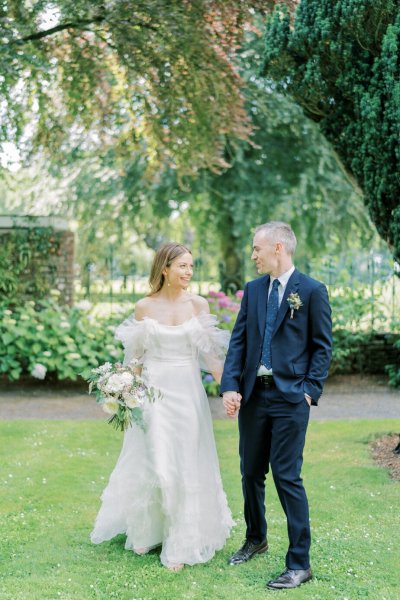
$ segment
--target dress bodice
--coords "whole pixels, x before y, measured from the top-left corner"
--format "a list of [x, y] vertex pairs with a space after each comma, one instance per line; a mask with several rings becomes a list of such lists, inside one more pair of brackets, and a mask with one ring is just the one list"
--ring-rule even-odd
[[116, 338], [122, 341], [125, 349], [125, 356], [124, 363], [128, 364], [134, 359], [144, 363], [150, 360], [158, 360], [168, 362], [187, 361], [195, 359], [199, 361], [200, 367], [205, 371], [221, 370], [229, 341], [229, 332], [217, 328], [217, 317], [204, 312], [192, 317], [179, 325], [165, 325], [152, 318], [146, 317], [138, 322], [132, 315], [116, 329]]
[[175, 362], [192, 360], [195, 354], [195, 348], [192, 342], [192, 330], [196, 325], [193, 318], [179, 325], [167, 325], [160, 323], [153, 319], [147, 317], [144, 320], [148, 333], [147, 342], [144, 348], [144, 355], [147, 360], [158, 360]]

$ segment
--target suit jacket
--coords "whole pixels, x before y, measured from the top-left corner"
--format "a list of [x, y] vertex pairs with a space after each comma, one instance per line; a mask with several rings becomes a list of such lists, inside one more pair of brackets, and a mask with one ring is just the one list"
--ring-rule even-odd
[[[295, 269], [288, 281], [278, 313], [271, 340], [272, 367], [275, 384], [284, 398], [293, 403], [302, 401], [306, 392], [312, 399], [312, 404], [317, 404], [327, 377], [330, 362], [332, 341], [331, 311], [326, 286]], [[221, 382], [221, 394], [226, 391], [240, 391], [244, 403], [248, 401], [253, 391], [261, 356], [265, 326], [267, 301], [270, 278], [267, 274], [246, 284], [240, 310], [232, 334]], [[303, 304], [290, 318], [290, 308], [287, 298], [291, 292], [298, 294]]]

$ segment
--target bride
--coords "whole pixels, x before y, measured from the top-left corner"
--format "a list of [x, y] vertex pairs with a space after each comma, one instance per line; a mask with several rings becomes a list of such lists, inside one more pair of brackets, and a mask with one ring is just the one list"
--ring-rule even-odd
[[201, 382], [201, 368], [212, 373], [216, 380], [220, 380], [229, 333], [216, 328], [216, 318], [209, 314], [208, 302], [204, 298], [188, 293], [187, 289], [193, 274], [192, 253], [182, 244], [170, 243], [161, 247], [155, 255], [149, 280], [151, 293], [136, 304], [135, 317], [130, 317], [116, 329], [116, 337], [124, 343], [126, 364], [138, 358], [143, 366], [142, 375], [146, 382], [161, 392], [160, 398], [145, 407], [146, 433], [134, 426], [126, 430], [121, 453], [102, 497], [102, 504], [91, 535], [92, 542], [99, 543], [121, 533], [127, 534], [125, 547], [143, 555], [157, 546], [162, 546], [160, 557], [162, 564], [171, 570], [178, 571], [185, 565], [208, 562], [225, 543], [233, 523], [222, 486], [208, 400]]

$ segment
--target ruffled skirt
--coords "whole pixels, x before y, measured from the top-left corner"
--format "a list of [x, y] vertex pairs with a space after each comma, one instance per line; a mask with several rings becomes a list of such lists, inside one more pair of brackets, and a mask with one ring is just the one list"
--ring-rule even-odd
[[162, 398], [146, 408], [145, 413], [147, 428], [145, 433], [135, 426], [125, 432], [122, 451], [107, 486], [102, 495], [102, 503], [91, 537], [92, 542], [99, 543], [111, 539], [118, 534], [125, 533], [127, 537], [125, 547], [136, 551], [161, 545], [161, 562], [167, 566], [183, 563], [190, 565], [207, 562], [225, 543], [233, 523], [222, 486], [207, 396], [202, 386], [198, 366], [192, 361], [182, 360], [180, 364], [160, 367], [160, 361], [150, 361], [146, 363], [147, 375], [151, 384], [161, 390]]

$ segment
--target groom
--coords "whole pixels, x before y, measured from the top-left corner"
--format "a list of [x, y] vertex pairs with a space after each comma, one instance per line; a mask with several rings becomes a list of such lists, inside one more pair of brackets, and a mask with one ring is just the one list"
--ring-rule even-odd
[[267, 583], [267, 588], [278, 589], [294, 588], [313, 578], [309, 561], [310, 535], [308, 503], [301, 477], [303, 451], [311, 404], [317, 405], [328, 371], [331, 354], [331, 312], [326, 288], [323, 284], [301, 273], [294, 267], [292, 259], [296, 246], [296, 237], [290, 226], [282, 222], [273, 221], [257, 227], [254, 237], [252, 259], [256, 264], [258, 273], [266, 275], [248, 283], [245, 288], [240, 310], [232, 335], [221, 383], [224, 406], [229, 416], [234, 416], [239, 408], [240, 458], [246, 527], [246, 539], [243, 545], [230, 559], [231, 566], [243, 563], [268, 549], [265, 510], [265, 478], [270, 466], [281, 505], [286, 515], [289, 541], [285, 572]]

